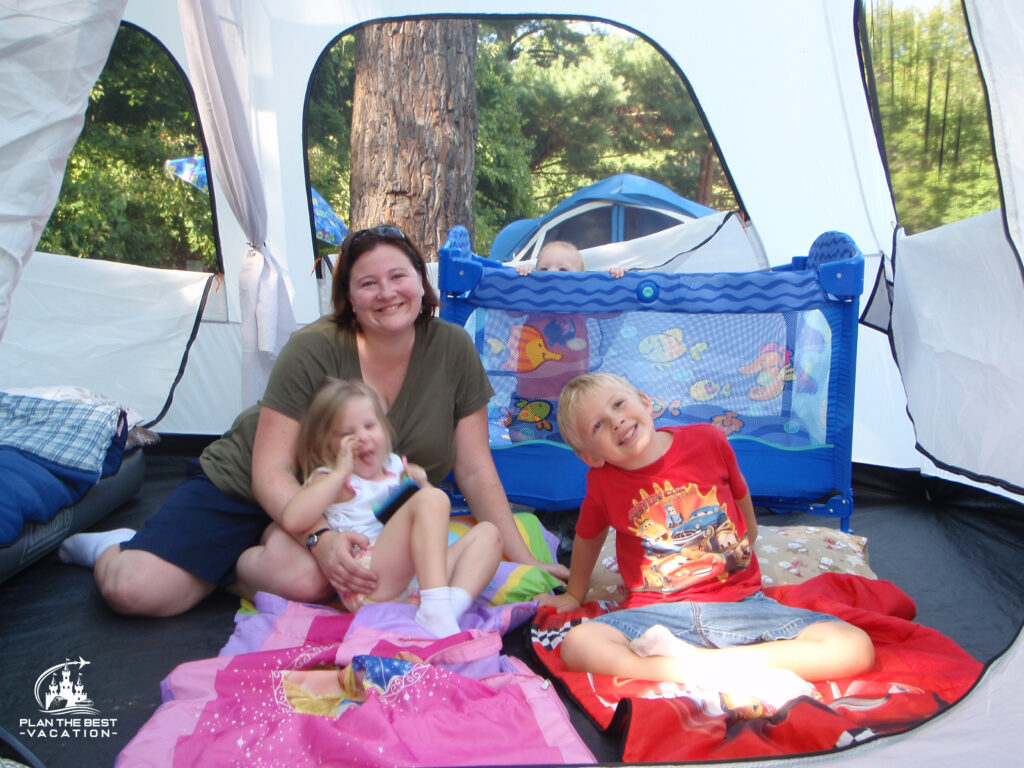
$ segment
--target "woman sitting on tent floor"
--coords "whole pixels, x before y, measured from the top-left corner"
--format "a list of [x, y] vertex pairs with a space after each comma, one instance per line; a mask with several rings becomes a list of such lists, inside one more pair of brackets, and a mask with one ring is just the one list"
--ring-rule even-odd
[[320, 319], [293, 334], [276, 361], [262, 403], [243, 412], [226, 434], [190, 463], [186, 479], [138, 533], [128, 529], [70, 536], [61, 547], [60, 559], [92, 568], [102, 596], [115, 611], [129, 615], [172, 616], [188, 610], [219, 586], [244, 595], [262, 591], [305, 602], [328, 600], [337, 592], [374, 592], [375, 576], [353, 558], [354, 533], [329, 531], [325, 519], [296, 534], [290, 568], [276, 573], [244, 573], [239, 584], [235, 566], [241, 552], [258, 542], [271, 520], [280, 521], [286, 504], [299, 489], [293, 455], [302, 409], [324, 376], [362, 380], [380, 396], [395, 435], [395, 450], [425, 469], [432, 484], [441, 482], [451, 470], [474, 515], [499, 527], [508, 560], [540, 566], [562, 580], [569, 574], [563, 565], [537, 562], [518, 532], [489, 450], [486, 404], [493, 393], [471, 339], [463, 330], [433, 317], [439, 302], [430, 284], [421, 253], [397, 227], [383, 226], [351, 232], [343, 244], [331, 287], [335, 314]]

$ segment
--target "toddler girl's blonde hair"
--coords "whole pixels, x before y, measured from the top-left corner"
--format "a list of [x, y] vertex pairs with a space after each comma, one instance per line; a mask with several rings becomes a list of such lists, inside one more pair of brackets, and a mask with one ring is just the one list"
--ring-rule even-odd
[[629, 381], [620, 375], [604, 372], [591, 372], [574, 377], [565, 385], [560, 394], [558, 404], [558, 422], [563, 440], [576, 451], [580, 451], [581, 441], [577, 420], [579, 406], [583, 397], [599, 389], [606, 388], [622, 389], [635, 395], [638, 399], [642, 399], [642, 393]]
[[358, 398], [365, 398], [370, 401], [387, 437], [387, 452], [391, 452], [392, 430], [377, 394], [363, 382], [326, 377], [311, 396], [303, 412], [297, 437], [294, 457], [299, 480], [304, 483], [319, 467], [332, 467], [337, 457], [338, 443], [330, 439], [330, 432], [334, 421], [352, 401]]

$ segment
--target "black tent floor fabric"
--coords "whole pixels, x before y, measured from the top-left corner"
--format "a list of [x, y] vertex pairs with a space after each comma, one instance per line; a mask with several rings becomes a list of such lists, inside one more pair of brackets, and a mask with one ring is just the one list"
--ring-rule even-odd
[[[127, 618], [113, 613], [101, 599], [88, 570], [64, 564], [52, 553], [0, 585], [0, 644], [4, 658], [0, 670], [0, 764], [68, 768], [113, 766], [118, 754], [161, 703], [160, 681], [180, 663], [215, 656], [230, 636], [239, 600], [220, 591], [183, 615], [164, 619]], [[868, 538], [869, 563], [879, 578], [892, 581], [917, 602], [918, 622], [943, 632], [980, 661], [989, 662], [1011, 644], [1024, 620], [1024, 508], [1000, 497], [905, 472], [858, 466], [855, 470], [854, 532]], [[41, 715], [36, 699], [40, 678], [65, 661], [88, 661], [88, 694], [98, 714], [82, 716], [79, 732], [43, 736], [37, 726]], [[95, 526], [94, 530], [139, 526], [182, 479], [187, 458], [180, 449], [165, 445], [146, 450], [146, 481], [138, 494]], [[573, 723], [600, 763], [609, 764], [619, 760], [616, 739], [599, 731], [576, 705], [566, 702]], [[802, 524], [838, 527], [838, 520], [796, 513], [782, 517], [759, 509], [759, 520], [775, 525]], [[504, 651], [533, 663], [526, 651], [525, 633], [518, 631], [506, 636]], [[566, 519], [560, 532], [563, 536], [572, 529]], [[548, 527], [559, 527], [558, 520], [544, 519]]]

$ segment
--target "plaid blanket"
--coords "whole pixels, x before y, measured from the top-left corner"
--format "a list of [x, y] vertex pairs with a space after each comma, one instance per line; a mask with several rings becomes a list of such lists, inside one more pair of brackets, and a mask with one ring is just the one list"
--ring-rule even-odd
[[0, 392], [0, 446], [11, 447], [62, 467], [92, 474], [99, 479], [112, 439], [126, 428], [124, 412], [118, 407], [106, 404], [51, 400]]

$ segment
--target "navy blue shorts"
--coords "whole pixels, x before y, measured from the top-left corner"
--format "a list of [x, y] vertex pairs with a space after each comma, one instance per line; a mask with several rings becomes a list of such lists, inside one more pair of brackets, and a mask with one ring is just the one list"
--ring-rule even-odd
[[122, 549], [138, 549], [149, 552], [216, 586], [225, 586], [236, 582], [235, 565], [238, 557], [245, 549], [258, 543], [264, 530], [272, 522], [267, 514], [258, 506], [225, 493], [216, 487], [201, 468], [198, 458], [189, 463], [185, 480], [173, 491], [156, 514], [149, 518], [132, 539], [121, 544]]

